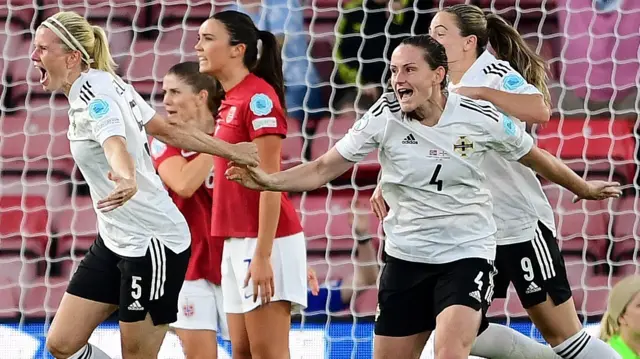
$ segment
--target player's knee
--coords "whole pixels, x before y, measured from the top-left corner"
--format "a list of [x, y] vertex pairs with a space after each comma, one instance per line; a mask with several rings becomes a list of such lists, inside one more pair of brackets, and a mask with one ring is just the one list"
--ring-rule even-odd
[[47, 350], [54, 358], [61, 359], [65, 359], [71, 356], [75, 353], [82, 348], [83, 343], [76, 343], [70, 338], [66, 338], [62, 336], [57, 335], [54, 333], [49, 333], [47, 336], [45, 345]]

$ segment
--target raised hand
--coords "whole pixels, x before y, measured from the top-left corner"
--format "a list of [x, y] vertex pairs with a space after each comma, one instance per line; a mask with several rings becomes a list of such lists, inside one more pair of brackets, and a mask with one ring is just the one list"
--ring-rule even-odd
[[596, 180], [592, 181], [587, 181], [588, 186], [588, 190], [582, 195], [573, 197], [573, 201], [574, 203], [582, 199], [589, 200], [601, 200], [609, 198], [617, 198], [621, 196], [622, 192], [620, 188], [620, 183], [616, 182], [611, 182]]

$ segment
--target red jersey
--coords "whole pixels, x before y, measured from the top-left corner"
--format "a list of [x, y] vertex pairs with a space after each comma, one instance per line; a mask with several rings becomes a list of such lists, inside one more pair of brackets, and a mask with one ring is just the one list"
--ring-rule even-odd
[[[192, 280], [205, 279], [220, 286], [221, 280], [221, 267], [223, 239], [211, 238], [210, 220], [212, 207], [213, 169], [209, 176], [190, 198], [183, 198], [168, 188], [169, 194], [178, 208], [184, 216], [189, 226], [191, 237], [191, 255], [185, 279]], [[196, 158], [198, 153], [185, 151], [165, 144], [154, 138], [151, 142], [151, 152], [154, 165], [156, 169], [167, 159], [174, 156], [180, 156], [190, 161]]]
[[[287, 133], [287, 125], [285, 115], [275, 90], [265, 81], [253, 74], [249, 74], [238, 85], [227, 91], [219, 109], [215, 136], [229, 143], [249, 142], [260, 136], [269, 135], [278, 135], [284, 138]], [[212, 235], [217, 237], [230, 238], [254, 238], [258, 237], [259, 207], [260, 192], [248, 189], [237, 183], [226, 179], [224, 174], [228, 164], [226, 159], [219, 157], [214, 157], [214, 183], [216, 190], [213, 195], [215, 206], [212, 212]], [[293, 205], [286, 194], [282, 193], [281, 205], [279, 221], [276, 232], [276, 238], [287, 236], [302, 232], [301, 224]]]

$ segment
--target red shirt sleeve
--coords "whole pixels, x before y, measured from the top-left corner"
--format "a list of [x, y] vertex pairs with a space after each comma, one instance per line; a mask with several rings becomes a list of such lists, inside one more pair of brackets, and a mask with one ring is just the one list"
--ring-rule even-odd
[[182, 156], [179, 149], [168, 145], [154, 138], [150, 142], [150, 151], [154, 166], [157, 170], [161, 164], [163, 162], [167, 159], [174, 156]]
[[287, 134], [287, 124], [285, 115], [281, 105], [276, 95], [271, 91], [257, 92], [252, 95], [245, 110], [244, 117], [249, 134], [251, 140], [266, 135], [279, 135], [284, 138]]

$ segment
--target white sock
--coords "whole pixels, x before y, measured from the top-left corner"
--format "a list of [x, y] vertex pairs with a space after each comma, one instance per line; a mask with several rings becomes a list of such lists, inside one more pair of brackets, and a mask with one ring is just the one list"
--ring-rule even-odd
[[597, 338], [593, 337], [583, 330], [552, 349], [563, 359], [622, 359], [620, 355], [612, 349], [609, 345]]
[[493, 359], [559, 359], [552, 348], [542, 344], [528, 337], [513, 329], [506, 326], [494, 324], [489, 324], [489, 327], [477, 337], [471, 351], [471, 355]]
[[73, 355], [67, 359], [112, 359], [108, 355], [101, 350], [95, 346], [91, 344], [87, 344], [77, 352]]

